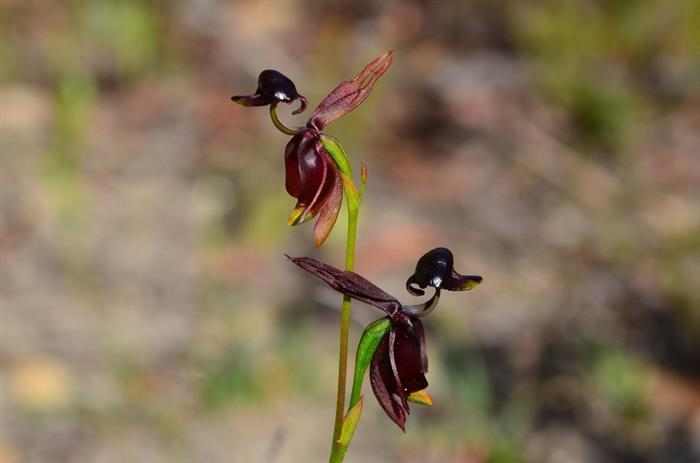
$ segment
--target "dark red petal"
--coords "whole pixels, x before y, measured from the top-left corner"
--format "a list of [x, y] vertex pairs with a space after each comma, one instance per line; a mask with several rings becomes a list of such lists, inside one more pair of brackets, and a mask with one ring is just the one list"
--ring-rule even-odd
[[319, 129], [323, 129], [326, 125], [338, 118], [350, 112], [362, 103], [368, 96], [377, 80], [385, 73], [392, 63], [392, 52], [389, 51], [370, 62], [360, 73], [351, 80], [342, 82], [324, 98], [311, 116], [311, 123]]
[[406, 414], [410, 414], [407, 398], [408, 395], [405, 391], [403, 387], [396, 360], [396, 352], [397, 336], [395, 328], [393, 326], [388, 334], [389, 339], [388, 343], [390, 364], [396, 391], [394, 398], [398, 397], [401, 401], [402, 407], [406, 410]]
[[[397, 382], [401, 388], [401, 393], [402, 397], [407, 397], [410, 393], [425, 389], [428, 385], [427, 381], [424, 375], [426, 366], [424, 360], [424, 349], [421, 348], [421, 339], [416, 328], [420, 323], [419, 319], [411, 319], [414, 327], [410, 327], [402, 324], [393, 325], [391, 333], [394, 335], [393, 346], [390, 340], [390, 357], [395, 371], [397, 375]], [[420, 325], [420, 329], [422, 333], [422, 325]]]
[[299, 157], [298, 155], [299, 147], [304, 136], [304, 133], [299, 133], [291, 138], [285, 148], [285, 186], [287, 191], [292, 197], [297, 198], [300, 196], [301, 190], [301, 182], [299, 168]]
[[321, 279], [332, 288], [350, 297], [376, 307], [390, 315], [398, 314], [401, 307], [400, 302], [361, 276], [353, 272], [342, 270], [309, 257], [301, 257], [293, 258], [289, 257], [291, 261], [304, 270]]
[[404, 406], [395, 382], [390, 363], [389, 356], [389, 333], [383, 338], [373, 356], [370, 368], [370, 381], [372, 389], [377, 400], [389, 418], [393, 421], [404, 431], [408, 411]]
[[416, 336], [418, 340], [420, 352], [421, 362], [421, 373], [428, 373], [428, 361], [425, 334], [424, 328], [420, 319], [412, 318], [411, 320], [413, 324]]
[[308, 136], [306, 135], [311, 132], [305, 132], [305, 136], [301, 141], [297, 151], [299, 174], [301, 189], [297, 198], [298, 200], [295, 210], [303, 210], [298, 219], [295, 223], [300, 223], [314, 216], [314, 208], [320, 197], [331, 167], [327, 158], [321, 155], [317, 148], [317, 139], [314, 135]]
[[334, 169], [329, 172], [331, 173], [330, 177], [332, 183], [328, 192], [324, 189], [321, 200], [319, 201], [322, 205], [318, 214], [318, 218], [314, 227], [314, 237], [316, 246], [319, 247], [325, 242], [337, 220], [342, 205], [343, 191], [342, 182], [340, 177]]
[[[308, 204], [304, 215], [308, 214], [309, 218], [315, 216], [322, 202], [322, 194], [329, 178], [333, 171], [333, 167], [330, 163], [327, 157], [322, 155], [315, 146], [313, 150], [314, 156], [309, 153], [305, 154], [300, 166], [306, 165], [306, 159], [313, 159], [314, 169], [309, 171], [311, 175], [305, 177], [302, 168], [302, 193], [300, 199]], [[320, 164], [320, 169], [316, 167], [316, 163]], [[306, 187], [308, 181], [309, 188]], [[305, 216], [302, 220], [306, 220]], [[305, 194], [308, 193], [308, 198]]]
[[316, 151], [323, 161], [328, 167], [328, 171], [318, 199], [311, 210], [311, 214], [315, 215], [319, 212], [336, 188], [336, 184], [339, 183], [342, 191], [342, 183], [334, 161], [333, 161], [328, 153], [320, 142], [316, 145]]

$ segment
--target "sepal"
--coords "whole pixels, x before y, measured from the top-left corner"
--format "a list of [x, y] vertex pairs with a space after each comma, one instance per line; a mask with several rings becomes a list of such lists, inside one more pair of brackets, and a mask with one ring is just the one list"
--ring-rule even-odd
[[323, 99], [311, 116], [310, 123], [321, 131], [331, 122], [355, 109], [367, 98], [377, 80], [387, 71], [393, 61], [392, 51], [388, 51], [372, 61], [357, 75], [352, 80], [342, 82]]

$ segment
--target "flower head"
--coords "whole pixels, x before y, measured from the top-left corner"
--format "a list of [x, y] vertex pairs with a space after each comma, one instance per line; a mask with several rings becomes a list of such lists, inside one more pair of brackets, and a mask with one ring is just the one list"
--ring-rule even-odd
[[293, 82], [278, 71], [266, 70], [259, 75], [257, 91], [252, 95], [231, 97], [233, 101], [246, 106], [270, 106], [273, 121], [280, 130], [292, 136], [285, 148], [285, 183], [287, 192], [298, 201], [288, 219], [289, 225], [296, 225], [318, 216], [314, 229], [314, 241], [318, 247], [326, 240], [335, 223], [342, 204], [343, 190], [342, 176], [351, 174], [344, 171], [325, 146], [324, 141], [328, 139], [322, 131], [331, 122], [355, 109], [366, 99], [377, 80], [385, 73], [392, 63], [392, 52], [388, 52], [373, 60], [355, 78], [340, 83], [325, 97], [314, 111], [304, 127], [292, 130], [280, 122], [274, 109], [279, 102], [290, 103], [298, 99], [302, 105], [292, 114], [298, 114], [306, 108], [307, 99], [298, 93]]
[[297, 203], [289, 217], [288, 221], [290, 225], [300, 224], [318, 215], [314, 230], [315, 243], [319, 246], [325, 241], [337, 219], [342, 203], [343, 192], [340, 174], [330, 155], [322, 143], [317, 131], [313, 129], [306, 129], [293, 136], [285, 148], [285, 184], [287, 192], [293, 197], [297, 199]]
[[[347, 296], [373, 306], [385, 312], [390, 323], [390, 329], [382, 339], [373, 355], [370, 370], [370, 382], [376, 398], [386, 413], [401, 429], [405, 430], [406, 419], [410, 411], [408, 403], [412, 395], [427, 388], [428, 384], [425, 374], [428, 370], [425, 336], [421, 318], [433, 311], [439, 300], [441, 288], [449, 290], [460, 290], [469, 289], [464, 284], [444, 285], [433, 280], [437, 277], [452, 277], [453, 270], [452, 265], [453, 255], [447, 248], [436, 248], [419, 259], [415, 274], [408, 280], [420, 285], [423, 281], [427, 281], [423, 288], [430, 285], [436, 289], [433, 296], [424, 303], [415, 305], [404, 305], [395, 298], [363, 277], [351, 271], [344, 271], [309, 257], [289, 258], [299, 267], [319, 278], [332, 288]], [[472, 287], [481, 282], [482, 278], [478, 276], [459, 277], [468, 278]]]

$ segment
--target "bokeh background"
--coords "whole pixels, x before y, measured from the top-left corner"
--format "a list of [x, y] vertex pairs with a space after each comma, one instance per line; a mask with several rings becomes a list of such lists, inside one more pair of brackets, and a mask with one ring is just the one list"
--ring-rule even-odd
[[[344, 218], [321, 251], [312, 246], [311, 225], [289, 228], [285, 219], [295, 202], [284, 192], [282, 150], [287, 138], [271, 127], [265, 110], [238, 107], [229, 101], [231, 94], [253, 92], [259, 70], [272, 67], [289, 75], [314, 106], [331, 89], [385, 49], [395, 49], [395, 63], [364, 105], [329, 128], [355, 160], [368, 162], [369, 182], [361, 223], [357, 270], [406, 302], [414, 302], [403, 286], [419, 255], [433, 247], [447, 244], [456, 253], [458, 271], [483, 275], [486, 281], [470, 294], [447, 293], [427, 326], [433, 408], [414, 407], [405, 436], [385, 417], [366, 386], [366, 411], [350, 452], [348, 462], [549, 463], [700, 462], [700, 5], [696, 0], [408, 1], [0, 0], [0, 462], [324, 462], [328, 451], [334, 400], [339, 297], [288, 263], [282, 254], [311, 255], [340, 266], [343, 252]], [[365, 324], [381, 314], [360, 303], [354, 308], [353, 345]], [[291, 125], [304, 123], [284, 109], [282, 116]]]

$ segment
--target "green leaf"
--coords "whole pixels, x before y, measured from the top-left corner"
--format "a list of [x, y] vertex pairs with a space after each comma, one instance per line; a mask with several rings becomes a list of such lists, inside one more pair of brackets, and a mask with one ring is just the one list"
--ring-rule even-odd
[[347, 155], [345, 151], [338, 141], [335, 138], [325, 134], [321, 134], [320, 138], [324, 147], [329, 153], [335, 162], [341, 173], [351, 178], [352, 178], [352, 168]]
[[361, 396], [356, 404], [350, 408], [348, 412], [344, 418], [338, 442], [342, 447], [347, 447], [351, 441], [360, 419], [363, 407], [363, 400]]
[[361, 391], [365, 374], [371, 362], [373, 356], [380, 342], [389, 329], [391, 324], [387, 318], [383, 318], [373, 322], [366, 327], [359, 342], [356, 357], [352, 391], [349, 405], [352, 409], [360, 399]]

